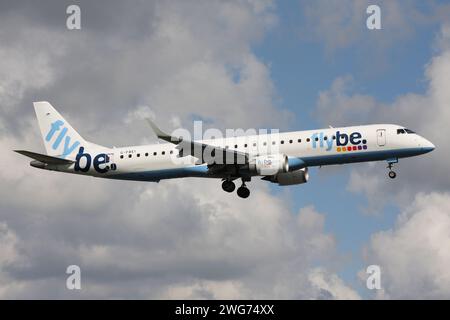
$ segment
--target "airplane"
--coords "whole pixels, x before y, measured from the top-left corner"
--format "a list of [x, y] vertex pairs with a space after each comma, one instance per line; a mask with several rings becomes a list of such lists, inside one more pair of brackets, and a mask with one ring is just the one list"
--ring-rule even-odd
[[222, 179], [222, 190], [231, 193], [236, 187], [234, 181], [239, 179], [243, 182], [237, 190], [237, 195], [242, 198], [249, 198], [250, 192], [246, 184], [254, 177], [260, 177], [264, 180], [283, 186], [306, 183], [309, 179], [309, 167], [373, 161], [387, 161], [388, 177], [394, 179], [396, 175], [392, 168], [400, 159], [424, 154], [432, 151], [436, 148], [431, 142], [407, 128], [392, 124], [376, 124], [302, 131], [267, 134], [235, 136], [217, 139], [194, 140], [165, 133], [151, 120], [147, 119], [151, 128], [158, 138], [167, 142], [147, 145], [112, 148], [105, 147], [84, 140], [80, 135], [52, 106], [49, 102], [42, 101], [33, 103], [46, 151], [44, 154], [23, 150], [13, 150], [32, 159], [31, 166], [41, 169], [112, 179], [156, 182], [167, 179], [191, 177]]

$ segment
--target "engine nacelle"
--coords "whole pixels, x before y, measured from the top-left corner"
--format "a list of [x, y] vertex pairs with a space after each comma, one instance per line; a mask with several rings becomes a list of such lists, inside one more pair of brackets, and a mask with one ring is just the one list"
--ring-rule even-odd
[[273, 155], [265, 155], [256, 157], [250, 160], [249, 164], [249, 168], [251, 172], [256, 172], [258, 175], [271, 176], [283, 173], [288, 173], [289, 169], [288, 157], [283, 154], [275, 154]]
[[299, 184], [306, 183], [309, 179], [309, 177], [308, 168], [304, 168], [295, 171], [282, 173], [278, 173], [277, 175], [263, 178], [264, 180], [268, 180], [274, 183], [277, 183], [282, 186]]

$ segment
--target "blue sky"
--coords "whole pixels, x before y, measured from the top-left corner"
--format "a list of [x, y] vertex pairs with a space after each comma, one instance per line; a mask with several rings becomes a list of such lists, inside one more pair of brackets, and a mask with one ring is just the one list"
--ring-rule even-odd
[[[299, 130], [323, 127], [323, 123], [314, 114], [319, 92], [328, 89], [336, 78], [348, 75], [353, 77], [356, 92], [372, 96], [378, 101], [384, 103], [391, 103], [399, 96], [406, 93], [423, 94], [426, 88], [424, 77], [425, 66], [430, 60], [433, 53], [432, 44], [440, 28], [439, 23], [429, 23], [415, 27], [414, 33], [396, 45], [385, 46], [381, 43], [375, 55], [361, 56], [369, 41], [371, 47], [378, 47], [377, 43], [384, 37], [390, 38], [389, 30], [364, 31], [364, 39], [360, 39], [343, 48], [338, 48], [329, 53], [319, 39], [305, 39], [300, 36], [306, 24], [302, 6], [299, 2], [282, 1], [277, 3], [276, 10], [278, 22], [254, 48], [257, 56], [270, 66], [271, 76], [280, 99], [279, 105], [291, 111], [296, 116], [296, 120], [289, 129]], [[368, 205], [365, 196], [347, 191], [350, 168], [346, 165], [335, 170], [323, 169], [312, 169], [310, 183], [291, 189], [295, 212], [309, 203], [314, 205], [317, 210], [326, 215], [326, 229], [335, 235], [339, 248], [342, 252], [351, 254], [351, 259], [344, 263], [340, 276], [355, 287], [362, 296], [369, 297], [369, 292], [357, 278], [357, 272], [366, 268], [367, 264], [362, 259], [363, 246], [369, 242], [371, 235], [380, 230], [387, 230], [394, 226], [400, 208], [386, 202], [378, 214], [367, 214], [364, 209]], [[387, 174], [383, 163], [378, 166], [381, 177]], [[428, 9], [420, 2], [412, 4], [421, 9]], [[391, 122], [389, 114], [386, 114], [385, 123]], [[407, 159], [401, 165], [408, 165]], [[388, 180], [386, 176], [386, 183], [394, 183]], [[362, 16], [366, 17], [365, 12], [361, 12]], [[361, 28], [366, 29], [365, 24]]]

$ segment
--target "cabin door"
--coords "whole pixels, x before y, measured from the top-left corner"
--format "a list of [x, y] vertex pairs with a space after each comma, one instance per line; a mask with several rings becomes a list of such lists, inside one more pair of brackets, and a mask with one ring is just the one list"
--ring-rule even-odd
[[377, 132], [377, 142], [378, 146], [385, 146], [386, 142], [386, 130], [384, 129], [378, 129]]

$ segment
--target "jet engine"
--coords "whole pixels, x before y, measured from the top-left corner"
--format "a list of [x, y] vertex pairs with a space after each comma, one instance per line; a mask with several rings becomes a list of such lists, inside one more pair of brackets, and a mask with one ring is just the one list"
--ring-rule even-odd
[[290, 172], [285, 172], [279, 173], [275, 175], [269, 176], [262, 178], [263, 180], [267, 180], [274, 183], [277, 183], [282, 186], [300, 184], [306, 183], [309, 179], [309, 177], [308, 168], [305, 168], [297, 170]]
[[251, 172], [256, 172], [258, 175], [271, 176], [283, 173], [288, 173], [289, 169], [288, 157], [283, 154], [274, 154], [272, 155], [266, 155], [258, 156], [254, 158], [249, 161], [249, 168]]

